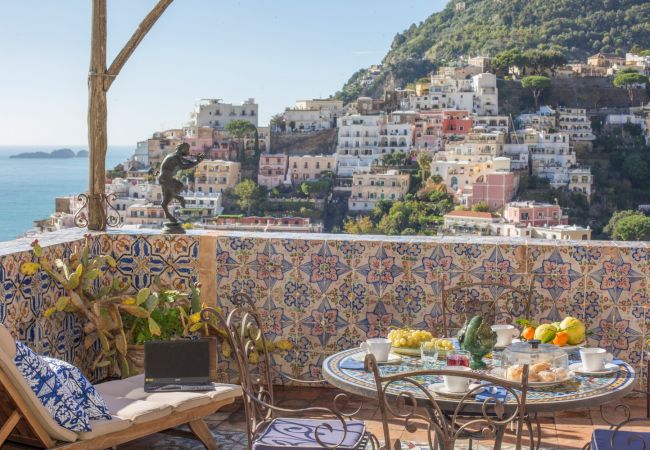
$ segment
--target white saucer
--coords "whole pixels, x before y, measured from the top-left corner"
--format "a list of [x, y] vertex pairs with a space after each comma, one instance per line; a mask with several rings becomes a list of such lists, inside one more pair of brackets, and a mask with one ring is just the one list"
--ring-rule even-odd
[[[388, 360], [386, 361], [377, 361], [378, 364], [400, 364], [402, 361], [402, 357], [393, 353], [389, 353]], [[351, 355], [351, 359], [358, 361], [364, 361], [366, 354], [367, 354], [365, 349], [361, 349], [360, 348], [361, 352], [352, 356]]]
[[429, 384], [427, 387], [430, 391], [438, 395], [450, 397], [461, 398], [478, 385], [471, 383], [466, 391], [460, 392], [452, 392], [447, 390], [443, 381], [442, 383], [437, 383]]
[[569, 369], [577, 374], [586, 375], [595, 375], [593, 376], [612, 374], [618, 372], [620, 369], [619, 365], [612, 363], [606, 363], [604, 369], [597, 371], [591, 371], [583, 370], [582, 363], [579, 362], [569, 365]]

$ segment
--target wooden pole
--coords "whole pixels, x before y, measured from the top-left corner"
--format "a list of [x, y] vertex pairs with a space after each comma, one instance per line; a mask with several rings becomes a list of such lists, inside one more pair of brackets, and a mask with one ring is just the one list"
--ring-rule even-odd
[[89, 100], [88, 105], [89, 174], [88, 219], [88, 229], [101, 231], [106, 229], [105, 208], [103, 198], [105, 187], [105, 157], [107, 149], [107, 102], [106, 95], [107, 91], [106, 80], [106, 0], [93, 0], [92, 13], [92, 29], [90, 69], [88, 79]]
[[106, 215], [106, 207], [104, 203], [105, 177], [105, 160], [107, 149], [107, 92], [115, 78], [119, 73], [128, 59], [158, 19], [173, 0], [160, 0], [143, 20], [107, 70], [106, 55], [106, 25], [107, 21], [106, 6], [106, 0], [93, 0], [91, 49], [90, 68], [88, 80], [89, 99], [88, 104], [89, 178], [88, 213], [88, 230], [102, 231], [106, 229], [107, 220]]

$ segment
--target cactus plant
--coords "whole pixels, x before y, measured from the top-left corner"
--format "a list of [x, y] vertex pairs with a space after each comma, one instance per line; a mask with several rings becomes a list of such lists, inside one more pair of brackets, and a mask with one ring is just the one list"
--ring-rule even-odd
[[106, 367], [111, 375], [116, 375], [118, 366], [121, 377], [129, 377], [129, 365], [127, 359], [128, 344], [134, 339], [129, 335], [124, 318], [131, 317], [146, 322], [146, 327], [149, 334], [157, 337], [161, 335], [161, 327], [154, 317], [162, 306], [160, 301], [167, 302], [171, 299], [189, 298], [189, 294], [185, 294], [158, 286], [160, 290], [156, 292], [149, 288], [144, 288], [134, 293], [128, 291], [129, 286], [114, 277], [109, 284], [111, 269], [116, 267], [116, 260], [110, 255], [90, 255], [90, 237], [86, 236], [85, 242], [74, 246], [72, 253], [67, 260], [59, 258], [53, 260], [47, 257], [37, 240], [31, 243], [35, 261], [23, 263], [20, 271], [25, 275], [30, 276], [41, 270], [45, 272], [64, 289], [65, 294], [57, 300], [55, 305], [47, 309], [44, 314], [47, 317], [61, 312], [78, 314], [84, 321], [84, 348], [88, 350], [98, 341], [100, 345], [100, 349], [91, 366], [91, 370]]

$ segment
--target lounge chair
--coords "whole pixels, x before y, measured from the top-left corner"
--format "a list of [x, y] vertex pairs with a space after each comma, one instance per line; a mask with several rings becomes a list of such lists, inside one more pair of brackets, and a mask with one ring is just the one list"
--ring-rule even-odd
[[203, 392], [144, 393], [144, 379], [142, 375], [120, 380], [109, 381], [94, 386], [104, 399], [112, 416], [112, 420], [91, 420], [91, 432], [74, 432], [58, 425], [40, 402], [12, 361], [16, 351], [16, 343], [7, 329], [0, 324], [0, 425], [0, 446], [9, 441], [47, 449], [91, 450], [108, 448], [185, 424], [189, 426], [192, 433], [208, 450], [218, 449], [213, 436], [203, 419], [242, 395], [241, 386], [215, 383], [213, 391]]

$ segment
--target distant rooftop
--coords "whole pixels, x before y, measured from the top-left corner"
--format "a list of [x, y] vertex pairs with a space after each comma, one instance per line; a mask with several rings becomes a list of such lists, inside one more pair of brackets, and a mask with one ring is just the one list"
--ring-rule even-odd
[[444, 215], [446, 216], [453, 217], [475, 218], [492, 219], [492, 214], [488, 212], [465, 211], [458, 210], [452, 211]]

